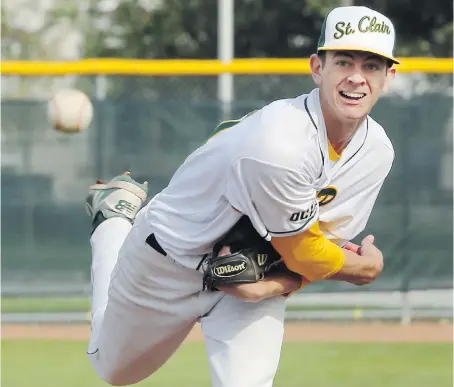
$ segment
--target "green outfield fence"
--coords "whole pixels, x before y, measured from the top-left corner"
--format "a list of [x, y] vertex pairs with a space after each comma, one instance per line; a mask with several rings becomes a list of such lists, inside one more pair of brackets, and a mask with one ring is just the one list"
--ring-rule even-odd
[[[138, 180], [149, 180], [151, 195], [165, 186], [172, 174], [189, 153], [202, 143], [217, 124], [225, 117], [238, 118], [276, 98], [292, 97], [310, 91], [314, 84], [308, 75], [235, 75], [235, 101], [228, 107], [217, 101], [218, 76], [166, 76], [156, 77], [134, 76], [68, 76], [27, 78], [22, 76], [2, 75], [2, 164], [1, 168], [2, 264], [3, 290], [14, 289], [22, 293], [35, 295], [52, 284], [55, 294], [76, 293], [90, 285], [90, 223], [83, 206], [86, 189], [96, 178], [107, 178], [129, 169]], [[403, 74], [389, 94], [381, 99], [372, 114], [386, 129], [395, 147], [396, 159], [391, 173], [382, 190], [366, 231], [375, 234], [377, 244], [384, 252], [386, 262], [384, 273], [373, 285], [360, 287], [328, 281], [307, 287], [306, 292], [332, 292], [361, 290], [398, 291], [452, 288], [453, 245], [452, 134], [453, 101], [451, 75]], [[91, 95], [95, 108], [95, 119], [88, 131], [76, 135], [65, 135], [53, 131], [46, 120], [46, 102], [52, 90], [68, 85], [77, 86]]]

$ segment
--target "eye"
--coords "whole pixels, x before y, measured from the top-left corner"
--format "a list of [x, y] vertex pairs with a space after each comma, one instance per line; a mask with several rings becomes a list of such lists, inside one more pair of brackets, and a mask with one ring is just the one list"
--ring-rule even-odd
[[341, 67], [345, 67], [350, 66], [350, 63], [346, 60], [339, 60], [336, 62], [336, 66], [337, 65]]
[[378, 65], [373, 63], [368, 63], [370, 64], [366, 64], [365, 67], [368, 71], [376, 71], [380, 69]]

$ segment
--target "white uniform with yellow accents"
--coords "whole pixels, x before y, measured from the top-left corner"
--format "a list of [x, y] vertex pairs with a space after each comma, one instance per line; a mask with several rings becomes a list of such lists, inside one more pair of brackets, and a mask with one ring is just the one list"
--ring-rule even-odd
[[[246, 303], [220, 292], [202, 291], [202, 274], [196, 268], [203, 254], [211, 251], [213, 244], [235, 224], [243, 214], [249, 216], [257, 231], [266, 239], [300, 233], [309, 228], [318, 220], [322, 229], [331, 240], [340, 245], [353, 238], [364, 229], [382, 184], [390, 170], [394, 156], [392, 145], [381, 126], [369, 116], [341, 156], [337, 158], [330, 149], [320, 108], [319, 93], [316, 88], [310, 94], [274, 102], [236, 122], [222, 124], [225, 128], [190, 155], [174, 175], [167, 188], [155, 196], [139, 214], [120, 251], [120, 257], [111, 282], [109, 302], [100, 335], [93, 335], [90, 347], [95, 367], [100, 374], [111, 375], [120, 365], [142, 378], [162, 365], [179, 345], [200, 316], [210, 364], [213, 386], [232, 387], [271, 387], [278, 366], [282, 341], [285, 306], [283, 296], [256, 303]], [[163, 256], [146, 244], [145, 240], [152, 232], [168, 256]], [[96, 358], [98, 349], [110, 356]]]
[[[258, 232], [265, 238], [284, 236], [302, 232], [307, 229], [319, 218], [324, 231], [341, 244], [355, 237], [364, 229], [382, 184], [391, 167], [394, 156], [392, 145], [382, 127], [369, 116], [340, 157], [336, 156], [329, 144], [319, 102], [319, 92], [316, 88], [310, 95], [305, 95], [292, 99], [279, 100], [248, 116], [230, 128], [223, 130], [190, 155], [174, 176], [168, 187], [149, 203], [146, 216], [159, 241], [174, 259], [190, 267], [195, 266], [193, 256], [208, 252], [215, 241], [234, 225], [241, 215], [231, 207], [249, 216]], [[321, 197], [327, 192], [331, 192], [331, 196], [318, 205], [317, 194]]]

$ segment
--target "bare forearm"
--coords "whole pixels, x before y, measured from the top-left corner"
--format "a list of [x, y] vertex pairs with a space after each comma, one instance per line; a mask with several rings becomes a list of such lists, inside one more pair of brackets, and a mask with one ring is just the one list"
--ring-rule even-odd
[[290, 293], [298, 289], [301, 285], [302, 281], [302, 277], [298, 275], [279, 273], [272, 273], [262, 280], [255, 283], [224, 286], [219, 288], [219, 290], [248, 302], [257, 302], [269, 298]]
[[365, 256], [362, 256], [348, 250], [344, 250], [345, 258], [345, 262], [342, 268], [334, 275], [326, 279], [332, 280], [343, 281], [358, 285], [368, 284], [374, 281], [382, 271], [383, 267], [382, 261]]
[[302, 284], [302, 276], [295, 274], [294, 275], [288, 274], [276, 273], [270, 275], [262, 281], [258, 282], [261, 287], [261, 291], [262, 299], [270, 298], [281, 295], [285, 295], [294, 291]]

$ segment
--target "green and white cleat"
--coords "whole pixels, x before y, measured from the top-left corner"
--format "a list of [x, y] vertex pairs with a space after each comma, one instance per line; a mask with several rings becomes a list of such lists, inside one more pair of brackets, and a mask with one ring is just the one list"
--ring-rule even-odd
[[130, 177], [130, 172], [126, 172], [121, 175], [115, 177], [107, 183], [99, 179], [97, 183], [89, 187], [89, 193], [86, 198], [85, 208], [87, 212], [92, 218], [93, 232], [100, 223], [109, 218], [116, 217], [123, 217], [132, 223], [145, 202], [147, 198], [148, 186], [147, 181], [141, 184], [137, 182]]

